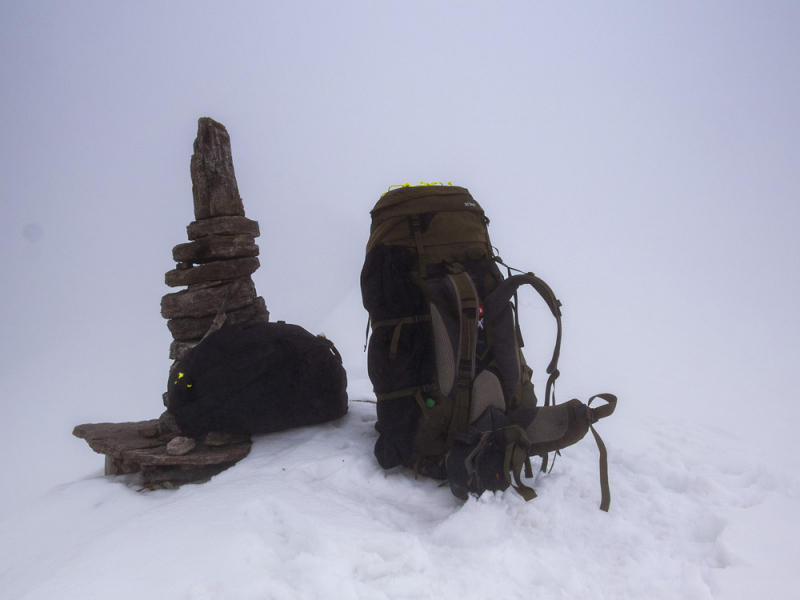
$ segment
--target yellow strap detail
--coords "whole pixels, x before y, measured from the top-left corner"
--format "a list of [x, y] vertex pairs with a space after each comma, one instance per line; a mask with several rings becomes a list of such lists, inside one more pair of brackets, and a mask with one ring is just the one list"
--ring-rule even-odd
[[[413, 185], [409, 183], [401, 184], [395, 184], [388, 187], [387, 192], [381, 193], [381, 197], [392, 190], [394, 188], [417, 187], [426, 186], [445, 185], [441, 182], [437, 181], [428, 183], [421, 180], [419, 185]], [[448, 181], [446, 185], [452, 186], [452, 181]]]

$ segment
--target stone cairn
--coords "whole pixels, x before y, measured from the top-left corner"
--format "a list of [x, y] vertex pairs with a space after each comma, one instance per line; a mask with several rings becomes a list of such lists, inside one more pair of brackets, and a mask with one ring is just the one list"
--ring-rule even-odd
[[258, 297], [250, 275], [259, 268], [259, 247], [254, 243], [260, 232], [258, 223], [245, 217], [245, 213], [235, 177], [229, 136], [225, 127], [209, 118], [200, 118], [191, 163], [195, 220], [187, 228], [189, 242], [177, 245], [172, 252], [177, 267], [165, 274], [166, 284], [171, 287], [188, 286], [184, 290], [165, 295], [161, 302], [161, 312], [174, 339], [170, 348], [170, 358], [178, 361], [208, 334], [225, 325], [240, 325], [269, 320], [269, 315], [263, 298]]
[[[215, 330], [226, 325], [240, 325], [268, 321], [269, 315], [263, 298], [257, 296], [251, 276], [259, 266], [259, 247], [254, 243], [259, 234], [258, 222], [246, 218], [234, 173], [229, 136], [225, 127], [209, 118], [200, 118], [191, 162], [195, 220], [186, 227], [189, 241], [172, 249], [177, 268], [166, 273], [167, 286], [187, 289], [165, 295], [161, 302], [161, 312], [174, 339], [170, 347], [173, 368], [186, 352]], [[235, 464], [249, 453], [251, 445], [250, 437], [211, 432], [201, 441], [182, 436], [171, 413], [165, 411], [159, 419], [139, 422], [86, 424], [74, 427], [73, 435], [85, 439], [93, 450], [106, 456], [106, 475], [141, 473], [145, 488], [174, 487], [183, 483], [203, 481]], [[162, 397], [167, 405], [167, 393]]]

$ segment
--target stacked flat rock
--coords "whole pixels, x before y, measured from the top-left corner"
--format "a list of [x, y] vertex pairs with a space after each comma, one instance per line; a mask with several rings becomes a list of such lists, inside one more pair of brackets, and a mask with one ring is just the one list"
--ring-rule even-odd
[[[269, 316], [264, 300], [257, 296], [251, 275], [259, 266], [259, 247], [254, 243], [259, 234], [258, 222], [246, 219], [233, 168], [229, 136], [224, 126], [208, 118], [201, 118], [191, 163], [195, 219], [187, 228], [189, 241], [175, 247], [172, 254], [178, 266], [166, 274], [166, 285], [187, 289], [165, 295], [161, 303], [161, 315], [166, 318], [174, 339], [169, 356], [177, 361], [206, 335], [222, 326], [267, 321]], [[106, 475], [141, 473], [145, 489], [176, 486], [188, 482], [204, 481], [234, 464], [249, 454], [251, 443], [250, 437], [211, 432], [202, 441], [185, 437], [178, 427], [174, 416], [166, 410], [158, 420], [140, 422], [87, 424], [76, 426], [72, 434], [86, 440], [93, 450], [106, 455]]]
[[170, 348], [170, 359], [179, 360], [208, 333], [227, 325], [244, 325], [268, 320], [269, 316], [264, 300], [257, 295], [251, 276], [259, 267], [259, 249], [255, 242], [260, 233], [258, 223], [245, 217], [245, 213], [234, 173], [229, 135], [225, 127], [209, 118], [200, 118], [191, 162], [195, 219], [187, 228], [189, 242], [176, 245], [172, 252], [177, 267], [165, 274], [167, 286], [187, 288], [164, 296], [161, 302], [161, 314], [166, 319], [174, 340]]

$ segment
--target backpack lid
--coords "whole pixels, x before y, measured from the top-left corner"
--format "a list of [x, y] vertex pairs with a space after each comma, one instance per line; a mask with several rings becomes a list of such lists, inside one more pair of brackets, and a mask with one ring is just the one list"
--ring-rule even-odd
[[403, 187], [392, 190], [382, 196], [370, 213], [373, 221], [373, 225], [393, 217], [442, 211], [467, 210], [483, 214], [483, 210], [466, 188], [455, 186], [424, 185]]

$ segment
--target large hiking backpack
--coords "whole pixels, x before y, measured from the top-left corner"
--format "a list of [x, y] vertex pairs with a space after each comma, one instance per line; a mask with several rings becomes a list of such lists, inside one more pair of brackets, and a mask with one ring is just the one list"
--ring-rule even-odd
[[[601, 453], [602, 509], [609, 509], [605, 448], [591, 425], [614, 410], [616, 398], [610, 394], [597, 395], [608, 403], [596, 410], [576, 400], [557, 405], [550, 395], [557, 377], [561, 338], [561, 304], [547, 284], [530, 272], [503, 277], [497, 264], [503, 264], [491, 245], [484, 211], [464, 187], [423, 184], [419, 186], [403, 186], [384, 194], [371, 212], [372, 226], [361, 277], [362, 298], [373, 328], [368, 350], [368, 371], [377, 399], [376, 458], [384, 470], [403, 465], [421, 474], [449, 481], [454, 495], [466, 499], [468, 493], [507, 489], [511, 484], [528, 500], [536, 494], [520, 480], [523, 467], [530, 477], [529, 456], [543, 456], [542, 471], [547, 467], [547, 454], [579, 441], [592, 428]], [[516, 305], [516, 291], [523, 284], [532, 286], [546, 302], [558, 325], [555, 347], [549, 364], [544, 406], [538, 408], [529, 366], [525, 363]]]
[[280, 322], [262, 322], [243, 327], [237, 326], [224, 327], [210, 334], [184, 356], [171, 371], [168, 387], [168, 409], [175, 417], [180, 430], [196, 438], [213, 431], [241, 434], [260, 434], [320, 423], [339, 418], [347, 412], [346, 373], [340, 356], [331, 341], [314, 335], [299, 326]]

